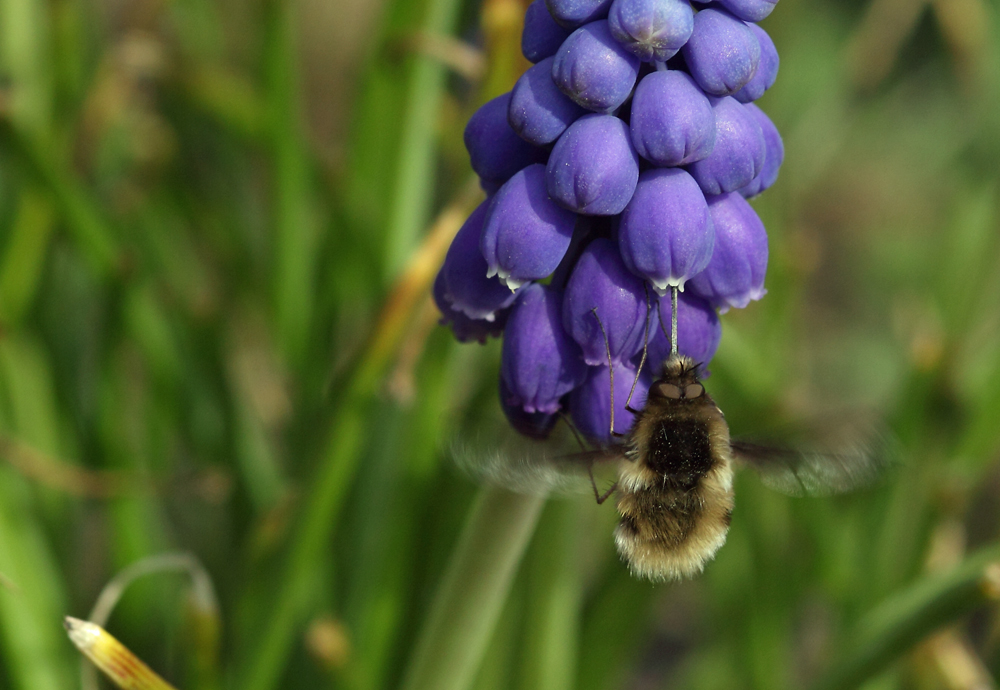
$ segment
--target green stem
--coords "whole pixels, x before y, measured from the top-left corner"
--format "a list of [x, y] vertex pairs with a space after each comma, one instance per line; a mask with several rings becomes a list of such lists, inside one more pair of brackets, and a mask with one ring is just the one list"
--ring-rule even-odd
[[[385, 275], [390, 279], [397, 275], [415, 246], [420, 232], [426, 226], [433, 197], [435, 154], [438, 131], [438, 115], [445, 85], [446, 69], [431, 57], [417, 56], [414, 60], [407, 93], [407, 105], [404, 113], [394, 191], [387, 232]], [[421, 31], [428, 35], [450, 35], [461, 3], [456, 0], [429, 0], [426, 17]]]
[[298, 71], [295, 57], [294, 4], [287, 0], [270, 0], [267, 6], [268, 31], [265, 67], [267, 88], [269, 137], [273, 159], [274, 185], [275, 262], [272, 282], [275, 305], [278, 334], [286, 356], [290, 362], [298, 363], [304, 354], [309, 333], [314, 287], [316, 227], [309, 196], [309, 163], [302, 135]]
[[436, 595], [409, 662], [402, 686], [403, 690], [465, 690], [471, 683], [497, 621], [517, 567], [540, 514], [545, 498], [514, 494], [499, 488], [488, 487], [481, 489]]
[[21, 132], [8, 120], [0, 117], [0, 145], [8, 149], [23, 160], [29, 170], [52, 195], [62, 214], [70, 231], [93, 271], [100, 277], [106, 277], [117, 272], [121, 264], [120, 252], [112, 231], [96, 205], [83, 188], [69, 175], [64, 173], [56, 163], [40, 145]]
[[904, 652], [939, 628], [1000, 597], [1000, 547], [995, 546], [979, 552], [949, 573], [927, 577], [878, 606], [862, 620], [851, 637], [853, 641], [843, 660], [816, 686], [816, 690], [844, 690], [857, 687], [883, 669]]

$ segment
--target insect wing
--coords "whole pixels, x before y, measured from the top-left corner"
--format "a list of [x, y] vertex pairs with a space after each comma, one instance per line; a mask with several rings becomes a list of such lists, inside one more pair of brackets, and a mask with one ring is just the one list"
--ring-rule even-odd
[[502, 487], [518, 493], [533, 495], [588, 493], [592, 491], [589, 470], [597, 465], [610, 463], [623, 457], [621, 450], [616, 447], [579, 452], [579, 446], [572, 445], [572, 439], [568, 434], [556, 433], [545, 442], [524, 438], [508, 428], [498, 438], [491, 434], [489, 438], [477, 437], [475, 441], [457, 439], [452, 445], [452, 455], [458, 468], [478, 483]]
[[770, 488], [792, 496], [839, 494], [874, 485], [891, 464], [894, 454], [890, 438], [884, 433], [869, 432], [855, 433], [841, 438], [837, 443], [821, 449], [803, 448], [735, 439], [731, 443], [733, 458], [754, 468], [759, 473], [764, 484]]

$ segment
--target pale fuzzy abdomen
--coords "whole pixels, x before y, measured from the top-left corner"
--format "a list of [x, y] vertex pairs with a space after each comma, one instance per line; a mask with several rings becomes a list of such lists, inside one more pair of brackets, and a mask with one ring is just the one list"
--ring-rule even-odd
[[687, 491], [663, 485], [650, 485], [635, 491], [622, 491], [617, 505], [622, 518], [615, 531], [615, 540], [618, 551], [635, 575], [657, 581], [679, 579], [699, 574], [725, 541], [733, 508], [732, 471], [729, 462], [721, 463], [703, 476], [695, 487]]
[[618, 511], [623, 516], [615, 532], [615, 540], [619, 552], [635, 575], [658, 581], [684, 578], [699, 574], [725, 541], [733, 509], [732, 468], [729, 433], [723, 417], [713, 403], [707, 414], [674, 414], [668, 424], [683, 424], [694, 417], [704, 422], [707, 445], [702, 461], [707, 464], [705, 470], [693, 483], [690, 476], [669, 475], [653, 469], [650, 440], [658, 433], [657, 425], [665, 423], [645, 415], [639, 419], [632, 436], [634, 445], [620, 466]]

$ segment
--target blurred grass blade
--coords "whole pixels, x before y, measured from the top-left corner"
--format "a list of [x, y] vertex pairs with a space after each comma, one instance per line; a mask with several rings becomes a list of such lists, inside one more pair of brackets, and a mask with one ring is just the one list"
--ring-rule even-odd
[[49, 200], [35, 189], [29, 188], [23, 191], [20, 199], [16, 218], [11, 226], [0, 267], [0, 320], [7, 328], [20, 321], [34, 299], [45, 263], [45, 258], [54, 224], [54, 214]]
[[419, 635], [402, 684], [403, 690], [466, 690], [472, 681], [499, 616], [518, 564], [544, 505], [545, 498], [515, 494], [492, 486], [481, 489]]
[[0, 115], [0, 146], [9, 150], [21, 159], [36, 178], [52, 195], [63, 215], [71, 234], [78, 244], [91, 269], [97, 276], [106, 277], [117, 272], [121, 264], [120, 251], [111, 228], [106, 222], [101, 212], [88, 193], [76, 180], [64, 171], [40, 144], [17, 130], [9, 120]]
[[[386, 241], [385, 261], [386, 277], [391, 280], [400, 272], [418, 240], [419, 232], [427, 222], [433, 193], [438, 117], [445, 84], [446, 68], [431, 57], [420, 55], [415, 57], [407, 90], [407, 102], [403, 116], [401, 140]], [[426, 36], [451, 35], [460, 5], [459, 0], [429, 0], [421, 33]]]
[[1000, 547], [993, 546], [980, 552], [950, 572], [939, 576], [929, 576], [891, 597], [868, 614], [850, 635], [851, 643], [845, 658], [816, 686], [816, 690], [844, 690], [857, 687], [885, 668], [898, 657], [931, 633], [984, 605], [1000, 600]]
[[122, 690], [176, 690], [115, 638], [98, 625], [67, 616], [64, 622], [69, 638], [87, 658]]
[[269, 607], [267, 620], [244, 663], [239, 686], [243, 690], [269, 690], [277, 685], [308, 598], [316, 563], [334, 530], [345, 495], [352, 484], [362, 450], [370, 406], [419, 300], [426, 297], [431, 282], [452, 239], [467, 216], [471, 202], [482, 194], [467, 184], [456, 199], [443, 210], [388, 296], [363, 356], [337, 399], [316, 474], [308, 486], [312, 487], [303, 507], [297, 530], [292, 538], [279, 587]]

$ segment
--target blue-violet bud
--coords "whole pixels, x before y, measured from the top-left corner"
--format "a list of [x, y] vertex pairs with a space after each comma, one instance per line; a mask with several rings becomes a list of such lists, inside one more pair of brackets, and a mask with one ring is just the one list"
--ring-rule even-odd
[[489, 202], [484, 200], [474, 211], [459, 230], [448, 251], [442, 269], [444, 284], [444, 297], [454, 309], [473, 319], [484, 319], [492, 321], [496, 312], [509, 306], [513, 302], [514, 296], [510, 289], [496, 279], [487, 277], [488, 266], [480, 247], [483, 226]]
[[496, 312], [492, 321], [484, 319], [471, 319], [461, 312], [454, 309], [444, 295], [445, 290], [444, 271], [438, 273], [433, 288], [433, 298], [442, 316], [440, 323], [451, 328], [457, 340], [464, 343], [474, 341], [485, 343], [489, 336], [500, 336], [505, 326], [509, 312], [509, 308]]
[[[721, 324], [715, 309], [706, 301], [692, 294], [690, 288], [678, 294], [678, 349], [680, 353], [693, 359], [695, 363], [706, 364], [713, 358], [721, 339]], [[661, 375], [662, 365], [670, 356], [671, 298], [669, 294], [659, 298], [658, 313], [654, 314], [654, 322], [651, 326], [647, 349], [647, 365], [654, 377]], [[642, 352], [633, 359], [637, 364]]]
[[539, 163], [525, 168], [509, 179], [490, 201], [486, 212], [480, 246], [488, 268], [487, 277], [497, 275], [512, 291], [527, 281], [542, 279], [551, 274], [560, 263], [570, 243], [577, 216], [555, 203], [546, 192], [545, 167]]
[[552, 414], [560, 409], [560, 399], [585, 380], [588, 367], [584, 364], [579, 346], [562, 328], [561, 311], [562, 295], [553, 288], [535, 283], [525, 287], [512, 305], [504, 335], [501, 357], [501, 375], [509, 393], [508, 404], [520, 406], [525, 412]]
[[753, 76], [742, 89], [741, 89], [732, 96], [742, 103], [748, 103], [759, 99], [776, 81], [780, 62], [776, 47], [767, 32], [755, 24], [748, 24], [758, 40], [761, 48], [761, 53], [758, 66]]
[[525, 13], [521, 44], [522, 53], [527, 60], [536, 63], [555, 54], [561, 44], [568, 36], [570, 31], [556, 23], [546, 6], [544, 0], [535, 0], [529, 6]]
[[773, 185], [777, 178], [780, 167], [784, 159], [784, 149], [781, 137], [776, 127], [767, 115], [758, 107], [754, 104], [748, 104], [744, 107], [752, 113], [762, 130], [764, 138], [766, 153], [763, 166], [759, 174], [746, 186], [738, 190], [745, 198], [751, 198], [761, 193]]
[[[585, 382], [570, 394], [569, 403], [570, 414], [578, 430], [589, 440], [601, 446], [607, 446], [613, 443], [620, 443], [621, 439], [610, 435], [611, 386], [608, 365], [589, 368], [589, 374]], [[614, 431], [619, 434], [627, 434], [634, 421], [634, 415], [626, 410], [626, 403], [634, 382], [636, 388], [628, 402], [633, 409], [642, 409], [645, 405], [649, 387], [652, 381], [649, 370], [645, 367], [637, 382], [635, 367], [628, 363], [614, 365], [614, 404], [615, 410]]]
[[472, 168], [482, 178], [490, 182], [504, 182], [519, 170], [528, 165], [545, 161], [548, 154], [545, 150], [532, 145], [520, 138], [508, 123], [507, 117], [511, 93], [506, 93], [487, 102], [472, 115], [464, 131], [464, 142], [469, 154]]
[[759, 22], [768, 16], [774, 8], [778, 0], [715, 0], [721, 5], [730, 11], [731, 13], [739, 18], [748, 22]]
[[611, 113], [624, 103], [631, 93], [638, 75], [639, 59], [624, 49], [611, 34], [606, 19], [589, 23], [576, 30], [569, 36], [556, 53], [552, 71], [553, 80], [560, 90], [577, 103], [588, 110], [603, 113]]
[[628, 126], [619, 117], [592, 114], [581, 117], [567, 129], [555, 144], [546, 167], [546, 185], [551, 197], [568, 209], [587, 215], [614, 215], [621, 212], [632, 197], [639, 174], [638, 155], [633, 147]]
[[610, 9], [608, 19], [611, 33], [625, 48], [644, 62], [664, 62], [676, 54], [691, 36], [694, 24], [694, 14], [688, 0], [614, 0]]
[[715, 248], [711, 260], [705, 270], [691, 279], [688, 284], [693, 293], [705, 299], [725, 313], [730, 307], [743, 308], [752, 300], [759, 300], [765, 293], [764, 284], [768, 255], [768, 241], [764, 226], [748, 202], [739, 193], [731, 193], [709, 199], [709, 210], [714, 223], [716, 234]]
[[546, 0], [546, 6], [556, 22], [570, 29], [574, 29], [589, 22], [605, 18], [608, 13], [612, 0]]
[[551, 71], [554, 58], [549, 57], [530, 68], [520, 77], [512, 90], [508, 114], [508, 122], [515, 132], [525, 140], [538, 146], [546, 145], [556, 141], [569, 125], [588, 112], [561, 92], [552, 80]]
[[691, 37], [682, 50], [688, 69], [694, 79], [707, 94], [718, 96], [730, 95], [740, 90], [752, 77], [757, 69], [761, 50], [759, 42], [750, 27], [742, 21], [724, 10], [713, 6], [696, 13], [694, 21], [694, 30]]
[[734, 191], [749, 184], [763, 169], [766, 152], [766, 146], [761, 126], [749, 109], [730, 96], [715, 100], [713, 107], [716, 125], [716, 140], [712, 152], [707, 158], [690, 164], [687, 168], [707, 196], [716, 195]]
[[643, 281], [627, 269], [621, 259], [617, 247], [610, 239], [598, 238], [591, 242], [580, 256], [566, 286], [563, 299], [563, 327], [582, 348], [584, 361], [589, 365], [606, 365], [610, 361], [615, 363], [629, 359], [642, 348], [644, 331], [647, 317], [647, 300]]
[[618, 232], [619, 249], [626, 266], [635, 274], [649, 281], [660, 295], [666, 293], [669, 286], [677, 285], [682, 291], [686, 280], [705, 269], [712, 255], [714, 243], [714, 230], [705, 198], [694, 179], [686, 171], [675, 168], [659, 168], [645, 171], [641, 174], [633, 197], [621, 216]]
[[502, 375], [499, 379], [499, 391], [501, 407], [512, 428], [523, 435], [539, 440], [546, 439], [554, 427], [559, 418], [557, 414], [536, 412], [532, 413], [527, 412], [517, 403], [518, 397], [511, 394], [507, 388]]
[[653, 72], [644, 77], [636, 88], [631, 107], [630, 129], [632, 141], [639, 155], [657, 166], [666, 167], [685, 165], [707, 157], [713, 149], [716, 135], [715, 115], [709, 100], [689, 75], [679, 71], [669, 70]]

